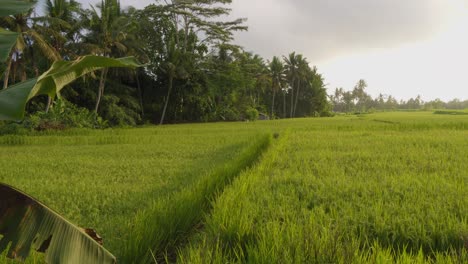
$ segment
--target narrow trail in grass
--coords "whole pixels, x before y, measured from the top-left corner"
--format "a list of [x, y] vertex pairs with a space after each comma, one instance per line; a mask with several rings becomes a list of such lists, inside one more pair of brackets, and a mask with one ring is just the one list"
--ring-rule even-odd
[[[252, 166], [245, 170], [228, 186], [223, 191], [213, 202], [213, 207], [203, 220], [203, 227], [196, 231], [183, 246], [178, 248], [176, 259], [165, 259], [166, 263], [240, 263], [238, 259], [246, 259], [246, 256], [236, 255], [240, 251], [245, 250], [248, 245], [254, 245], [257, 243], [249, 224], [244, 225], [246, 222], [255, 221], [250, 218], [250, 214], [242, 212], [238, 215], [234, 216], [227, 213], [234, 209], [238, 213], [238, 209], [244, 205], [236, 204], [250, 195], [254, 186], [258, 186], [272, 180], [273, 176], [269, 170], [282, 160], [287, 145], [290, 141], [290, 137], [291, 133], [290, 129], [285, 129], [281, 134], [277, 134], [274, 141], [268, 149], [264, 151], [258, 161]], [[220, 208], [224, 215], [229, 218], [219, 219]], [[220, 207], [219, 204], [225, 204], [227, 200], [232, 204], [226, 207]], [[225, 259], [218, 257], [223, 256], [227, 251], [229, 256]], [[230, 221], [236, 222], [236, 226], [229, 225]], [[198, 255], [200, 249], [208, 249], [202, 253]], [[268, 175], [267, 179], [264, 175]]]
[[254, 141], [236, 158], [211, 172], [194, 184], [182, 190], [176, 195], [167, 199], [156, 201], [149, 209], [137, 214], [127, 241], [121, 251], [120, 263], [158, 263], [175, 261], [179, 249], [188, 242], [190, 237], [198, 231], [203, 225], [203, 220], [212, 208], [212, 203], [223, 191], [241, 172], [254, 165], [271, 144], [272, 134], [263, 134], [256, 137]]

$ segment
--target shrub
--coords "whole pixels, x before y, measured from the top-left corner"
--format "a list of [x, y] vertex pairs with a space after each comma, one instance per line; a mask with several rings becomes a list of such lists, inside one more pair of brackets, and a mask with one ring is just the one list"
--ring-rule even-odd
[[138, 104], [134, 105], [130, 104], [127, 102], [124, 103], [122, 99], [114, 95], [104, 95], [101, 109], [102, 109], [101, 113], [103, 118], [109, 122], [113, 126], [135, 126], [141, 122], [141, 118], [138, 112], [139, 109]]
[[259, 116], [259, 114], [258, 110], [252, 107], [248, 107], [246, 111], [245, 112], [246, 118], [247, 120], [252, 121], [258, 120]]
[[39, 111], [27, 117], [21, 122], [6, 122], [0, 123], [0, 135], [11, 134], [19, 135], [28, 133], [32, 131], [63, 130], [70, 128], [103, 128], [108, 127], [107, 122], [102, 120], [102, 118], [84, 108], [78, 107], [62, 99], [58, 99], [47, 112], [43, 111]]
[[30, 131], [22, 125], [22, 124], [14, 122], [2, 122], [4, 123], [0, 123], [0, 135], [11, 135], [9, 134], [22, 135], [26, 134]]
[[453, 110], [437, 110], [439, 111], [435, 111], [434, 114], [439, 115], [468, 115], [468, 112]]

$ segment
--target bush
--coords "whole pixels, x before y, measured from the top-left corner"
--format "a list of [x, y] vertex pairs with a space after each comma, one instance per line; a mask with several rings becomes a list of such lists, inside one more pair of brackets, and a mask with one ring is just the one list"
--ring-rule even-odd
[[11, 135], [9, 134], [22, 135], [26, 134], [30, 131], [22, 125], [22, 124], [14, 122], [9, 122], [7, 123], [0, 123], [0, 135]]
[[211, 116], [212, 119], [209, 121], [239, 121], [240, 119], [240, 115], [236, 109], [227, 107], [223, 107], [222, 109], [218, 110], [212, 115]]
[[335, 113], [331, 111], [324, 111], [320, 113], [320, 117], [333, 117], [338, 113]]
[[460, 110], [456, 111], [458, 110], [437, 110], [439, 111], [435, 111], [434, 114], [439, 115], [468, 115], [468, 112], [465, 112]]
[[28, 117], [23, 123], [27, 127], [32, 129], [41, 131], [44, 130], [63, 130], [69, 128], [102, 128], [105, 124], [96, 114], [84, 108], [78, 107], [64, 100], [58, 99], [51, 107], [48, 112], [40, 111]]
[[114, 95], [107, 95], [103, 97], [101, 109], [102, 109], [101, 113], [104, 119], [108, 121], [112, 126], [135, 126], [141, 122], [141, 118], [138, 112], [139, 108], [138, 104], [131, 105], [129, 102], [123, 103], [121, 98]]
[[259, 114], [258, 110], [252, 107], [248, 107], [246, 111], [245, 112], [246, 118], [247, 120], [252, 121], [258, 120], [259, 116]]

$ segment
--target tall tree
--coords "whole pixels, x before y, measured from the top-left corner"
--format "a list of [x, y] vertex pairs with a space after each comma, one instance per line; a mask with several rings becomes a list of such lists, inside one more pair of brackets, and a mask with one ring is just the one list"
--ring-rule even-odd
[[[80, 11], [80, 4], [73, 0], [47, 0], [46, 5], [45, 13], [43, 16], [35, 18], [38, 23], [35, 24], [35, 28], [54, 49], [60, 54], [60, 58], [70, 59], [75, 57], [67, 47], [67, 46], [74, 34], [79, 34], [80, 28], [77, 16]], [[33, 67], [35, 68], [36, 76], [38, 76], [39, 70], [37, 66], [36, 60], [33, 55]], [[47, 113], [52, 103], [52, 100], [49, 96], [46, 107], [46, 111]]]
[[272, 96], [271, 113], [271, 117], [275, 117], [275, 97], [277, 92], [282, 90], [282, 85], [285, 81], [285, 77], [284, 66], [281, 60], [276, 56], [275, 55], [269, 65], [270, 76], [272, 80]]
[[180, 64], [181, 54], [176, 45], [174, 40], [172, 40], [167, 43], [167, 51], [166, 55], [167, 55], [166, 59], [162, 67], [163, 70], [166, 74], [168, 79], [168, 90], [163, 109], [161, 118], [159, 124], [161, 125], [163, 124], [171, 94], [173, 87], [173, 81], [176, 76], [178, 68]]
[[[0, 26], [8, 30], [18, 33], [17, 41], [13, 47], [7, 60], [7, 64], [4, 76], [4, 80], [3, 89], [7, 88], [9, 85], [11, 74], [15, 82], [17, 73], [20, 77], [21, 82], [28, 78], [28, 68], [29, 64], [28, 61], [35, 65], [36, 58], [33, 58], [34, 50], [37, 49], [48, 59], [52, 62], [60, 60], [60, 55], [44, 38], [39, 32], [35, 30], [35, 23], [32, 19], [32, 8], [28, 13], [20, 14], [12, 16], [8, 16], [0, 18]], [[37, 76], [37, 70], [35, 70], [36, 74]]]
[[181, 47], [182, 52], [185, 52], [189, 42], [190, 34], [194, 32], [202, 34], [205, 38], [201, 40], [202, 44], [216, 45], [227, 43], [233, 40], [233, 32], [247, 30], [247, 27], [243, 24], [245, 20], [241, 18], [230, 21], [223, 21], [215, 20], [221, 17], [229, 15], [231, 10], [226, 5], [232, 4], [232, 0], [157, 0], [158, 3], [163, 4], [166, 9], [169, 13], [177, 32], [182, 32], [176, 36], [175, 40], [177, 45]]
[[288, 55], [288, 57], [284, 57], [286, 68], [287, 77], [290, 85], [290, 102], [291, 100], [290, 107], [290, 118], [293, 118], [294, 104], [294, 97], [295, 91], [297, 87], [297, 83], [299, 76], [298, 68], [299, 64], [299, 59], [298, 55], [294, 52], [293, 52]]
[[[106, 57], [115, 56], [123, 56], [127, 55], [128, 48], [125, 42], [130, 32], [128, 32], [126, 27], [127, 17], [123, 16], [119, 0], [102, 0], [100, 4], [95, 7], [91, 6], [91, 10], [87, 10], [84, 14], [83, 18], [87, 27], [88, 32], [84, 37], [83, 42], [84, 50], [93, 54]], [[100, 103], [103, 96], [109, 69], [105, 68], [101, 72], [94, 112], [98, 112]]]
[[311, 71], [311, 70], [306, 58], [299, 54], [296, 59], [298, 64], [297, 67], [297, 72], [296, 93], [293, 110], [293, 116], [296, 116], [297, 105], [300, 97], [301, 95], [301, 90], [302, 86], [306, 86], [309, 85], [310, 78], [314, 75]]
[[[143, 32], [144, 46], [150, 60], [147, 70], [157, 87], [151, 93], [160, 94], [166, 88], [172, 88], [165, 91], [164, 100], [160, 106], [162, 110], [160, 123], [165, 121], [170, 113], [172, 118], [176, 118], [193, 98], [187, 91], [200, 90], [201, 86], [210, 86], [203, 83], [207, 81], [207, 73], [214, 77], [216, 69], [206, 62], [209, 54], [217, 51], [222, 46], [229, 46], [234, 31], [247, 29], [242, 24], [244, 20], [240, 19], [232, 21], [221, 21], [220, 17], [227, 15], [231, 10], [224, 5], [232, 2], [225, 0], [217, 0], [209, 1], [201, 0], [185, 1], [157, 1], [157, 5], [150, 5], [143, 10], [140, 16], [147, 33]], [[177, 64], [171, 59], [176, 52], [179, 59]], [[207, 104], [207, 102], [198, 101], [202, 104]], [[203, 39], [198, 38], [203, 35]]]
[[366, 93], [365, 89], [367, 88], [367, 84], [365, 80], [362, 79], [358, 81], [358, 82], [355, 86], [352, 92], [353, 97], [357, 108], [356, 110], [358, 111], [365, 112], [366, 110], [366, 103], [370, 98], [370, 96]]
[[37, 18], [40, 23], [37, 24], [37, 29], [42, 35], [46, 37], [47, 41], [60, 53], [63, 58], [75, 57], [68, 45], [75, 42], [76, 36], [81, 34], [82, 28], [81, 20], [78, 18], [81, 11], [81, 4], [73, 0], [47, 0], [45, 12], [44, 16]]

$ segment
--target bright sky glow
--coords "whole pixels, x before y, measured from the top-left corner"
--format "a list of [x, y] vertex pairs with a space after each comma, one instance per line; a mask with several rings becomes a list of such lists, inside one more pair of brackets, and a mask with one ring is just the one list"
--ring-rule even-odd
[[444, 30], [427, 40], [403, 45], [395, 48], [374, 50], [336, 57], [319, 63], [319, 68], [326, 78], [330, 88], [341, 87], [349, 90], [355, 83], [358, 76], [364, 78], [369, 84], [369, 92], [375, 96], [381, 93], [395, 96], [400, 99], [407, 99], [421, 94], [425, 100], [438, 98], [449, 100], [455, 98], [468, 99], [468, 11], [465, 5], [459, 5], [459, 9], [454, 13], [451, 21]]

